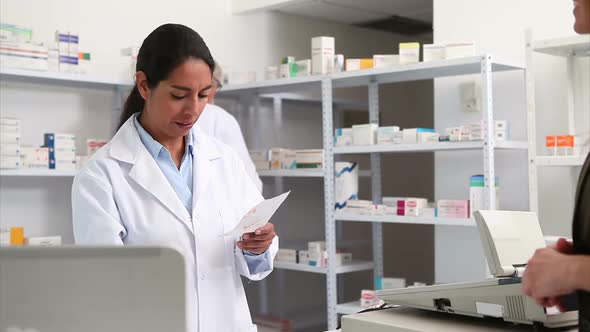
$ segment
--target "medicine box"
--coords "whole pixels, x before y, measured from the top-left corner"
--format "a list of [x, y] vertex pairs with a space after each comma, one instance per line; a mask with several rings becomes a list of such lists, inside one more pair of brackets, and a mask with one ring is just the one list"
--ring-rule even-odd
[[373, 68], [386, 68], [395, 66], [400, 64], [400, 59], [399, 55], [391, 54], [387, 54], [389, 55], [373, 55]]
[[361, 64], [360, 59], [346, 59], [345, 64], [346, 62], [345, 70], [348, 71], [353, 71], [360, 70], [361, 68]]
[[310, 76], [312, 72], [311, 71], [311, 60], [308, 59], [306, 60], [295, 61], [296, 71], [296, 75], [297, 77]]
[[423, 45], [423, 62], [436, 61], [443, 60], [446, 58], [445, 53], [445, 46], [443, 45], [431, 44], [427, 44]]
[[282, 248], [278, 250], [275, 260], [280, 261], [294, 263], [298, 263], [298, 251], [294, 249], [286, 249]]
[[295, 156], [297, 168], [323, 168], [324, 160], [324, 149], [306, 149], [304, 150], [295, 150], [296, 155]]
[[334, 145], [337, 146], [349, 146], [353, 144], [353, 133], [352, 128], [337, 128], [339, 129], [335, 129], [335, 138]]
[[403, 65], [411, 64], [415, 64], [419, 62], [420, 50], [420, 43], [400, 43], [399, 48], [400, 64]]
[[456, 218], [470, 218], [469, 204], [469, 200], [440, 200], [437, 204], [437, 217]]
[[389, 126], [385, 127], [380, 127], [378, 128], [377, 139], [377, 144], [396, 144], [396, 137], [399, 137], [395, 134], [400, 132], [400, 128], [397, 126]]
[[352, 129], [353, 133], [353, 145], [372, 145], [376, 144], [377, 139], [377, 135], [378, 125], [376, 124], [363, 124], [359, 125], [353, 125]]
[[311, 42], [312, 58], [312, 74], [316, 75], [317, 74], [321, 75], [330, 74], [334, 72], [335, 44], [335, 39], [332, 37], [321, 36], [312, 38]]
[[413, 128], [409, 129], [404, 129], [403, 132], [403, 143], [406, 144], [415, 144], [419, 142], [425, 142], [428, 137], [433, 136], [431, 135], [437, 132], [433, 129], [423, 128]]

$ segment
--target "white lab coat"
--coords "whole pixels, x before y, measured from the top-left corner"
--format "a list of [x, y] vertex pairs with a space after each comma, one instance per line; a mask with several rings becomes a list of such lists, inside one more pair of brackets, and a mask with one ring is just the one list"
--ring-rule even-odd
[[123, 125], [110, 142], [97, 152], [75, 178], [72, 190], [74, 236], [77, 244], [135, 245], [157, 245], [171, 247], [182, 253], [185, 259], [187, 281], [186, 286], [187, 332], [237, 331], [253, 332], [257, 329], [252, 323], [240, 274], [252, 280], [261, 280], [270, 274], [278, 248], [278, 236], [274, 239], [270, 248], [265, 254], [270, 264], [270, 270], [257, 274], [250, 273], [242, 251], [235, 244], [238, 238], [223, 236], [224, 232], [234, 228], [242, 216], [263, 199], [261, 195], [247, 175], [241, 161], [233, 150], [224, 144], [204, 134], [196, 127], [192, 130], [195, 140], [195, 150], [193, 184], [193, 211], [191, 216], [141, 141], [134, 125], [133, 117]]
[[197, 125], [207, 134], [217, 139], [233, 148], [242, 160], [244, 164], [246, 171], [260, 192], [262, 192], [262, 182], [257, 173], [255, 165], [252, 161], [245, 142], [243, 136], [241, 129], [235, 117], [222, 108], [216, 105], [207, 104], [203, 112], [197, 121]]

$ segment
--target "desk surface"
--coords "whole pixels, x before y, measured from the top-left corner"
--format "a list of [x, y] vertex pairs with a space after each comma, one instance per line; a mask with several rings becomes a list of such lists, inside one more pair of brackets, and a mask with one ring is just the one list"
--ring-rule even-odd
[[[533, 327], [529, 325], [517, 325], [494, 319], [486, 319], [428, 311], [410, 308], [397, 308], [345, 316], [342, 319], [342, 332], [464, 332], [501, 332], [499, 331], [529, 332], [533, 332]], [[570, 332], [578, 331], [576, 327], [565, 331]]]

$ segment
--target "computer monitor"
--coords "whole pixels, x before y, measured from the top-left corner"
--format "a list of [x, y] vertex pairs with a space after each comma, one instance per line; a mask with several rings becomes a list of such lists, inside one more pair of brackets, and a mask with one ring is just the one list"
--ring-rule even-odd
[[78, 332], [82, 331], [91, 332], [117, 331], [134, 332], [186, 331], [184, 258], [179, 253], [171, 249], [152, 247], [42, 247], [0, 248], [0, 331]]

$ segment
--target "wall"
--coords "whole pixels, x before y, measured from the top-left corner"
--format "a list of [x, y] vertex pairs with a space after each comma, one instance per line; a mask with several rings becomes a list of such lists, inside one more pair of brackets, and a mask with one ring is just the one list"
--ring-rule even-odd
[[[147, 4], [141, 1], [124, 1], [78, 2], [70, 0], [51, 1], [3, 0], [0, 4], [0, 21], [33, 27], [36, 41], [50, 42], [56, 29], [68, 29], [80, 33], [80, 49], [91, 52], [96, 76], [131, 78], [128, 60], [118, 54], [121, 48], [139, 44], [147, 34], [163, 22], [174, 22], [189, 25], [203, 35], [213, 54], [226, 69], [241, 70], [255, 69], [261, 78], [264, 66], [277, 63], [284, 54], [306, 59], [310, 53], [310, 37], [320, 35], [336, 36], [336, 49], [350, 57], [368, 56], [375, 53], [395, 53], [397, 44], [407, 38], [386, 33], [271, 13], [239, 16], [230, 15], [229, 1], [180, 1]], [[73, 89], [3, 80], [0, 84], [0, 117], [17, 117], [22, 120], [23, 142], [32, 145], [41, 145], [43, 131], [70, 132], [77, 135], [78, 150], [83, 151], [85, 137], [110, 137], [114, 92], [107, 90]], [[68, 178], [14, 178], [0, 177], [0, 227], [24, 225], [28, 236], [61, 234], [66, 243], [72, 243], [70, 193], [72, 180]], [[321, 115], [319, 108], [294, 106], [280, 115], [272, 114], [267, 105], [259, 110], [244, 110], [237, 115], [242, 122], [246, 140], [250, 148], [267, 148], [271, 146], [286, 146], [298, 148], [316, 148], [321, 146]], [[282, 187], [294, 189], [290, 204], [276, 217], [278, 233], [285, 234], [282, 245], [300, 245], [311, 239], [323, 239], [323, 185], [321, 179], [286, 179]], [[271, 309], [293, 315], [306, 308], [325, 310], [325, 277], [318, 275], [277, 270], [269, 279]], [[433, 252], [428, 244], [422, 252], [421, 265], [405, 259], [395, 244], [411, 238], [420, 238], [432, 243], [432, 230], [423, 231], [419, 228], [412, 230], [401, 228], [385, 230], [396, 240], [388, 242], [386, 248], [400, 253], [393, 256], [394, 262], [385, 267], [389, 274], [414, 280], [431, 280], [432, 273]], [[431, 123], [432, 85], [415, 86], [414, 94], [425, 96], [420, 103], [400, 102], [392, 106], [385, 96], [382, 102], [383, 110], [397, 106], [401, 110], [421, 111]], [[347, 297], [358, 296], [360, 289], [372, 285], [370, 272], [347, 277], [346, 284], [352, 286]], [[366, 240], [370, 238], [370, 226], [364, 224], [343, 229], [352, 238]], [[257, 312], [256, 283], [246, 284], [253, 313]], [[264, 193], [269, 196], [278, 190], [280, 180], [266, 179]], [[337, 91], [338, 99], [367, 96], [365, 91]], [[408, 192], [398, 181], [392, 186], [383, 185], [387, 194]], [[427, 177], [418, 193], [432, 191], [432, 179]], [[359, 257], [370, 253], [370, 242], [362, 248], [352, 248]], [[285, 287], [285, 281], [302, 283], [308, 292], [298, 292], [299, 287]], [[432, 174], [432, 160], [422, 158], [426, 174]], [[400, 88], [396, 94], [405, 97], [408, 93]], [[357, 227], [364, 228], [364, 232], [356, 233]], [[291, 300], [285, 303], [281, 293]], [[430, 41], [432, 36], [424, 36], [424, 41]], [[326, 316], [320, 312], [320, 323]], [[420, 122], [414, 115], [412, 122]], [[35, 8], [29, 12], [22, 8]]]
[[[438, 43], [455, 40], [476, 40], [479, 53], [488, 52], [501, 59], [512, 60], [524, 65], [524, 30], [529, 27], [533, 28], [534, 38], [539, 39], [561, 37], [573, 35], [572, 3], [568, 2], [548, 1], [501, 1], [434, 0], [434, 41]], [[436, 232], [436, 282], [445, 282], [478, 279], [485, 275], [485, 262], [477, 232], [473, 229], [457, 227], [437, 227]], [[538, 151], [543, 151], [541, 138], [551, 133], [567, 132], [565, 62], [548, 56], [536, 55], [535, 62], [538, 122]], [[544, 234], [569, 236], [573, 203], [574, 182], [568, 169], [542, 169], [539, 173], [540, 205], [540, 220]], [[481, 153], [438, 153], [436, 157], [436, 198], [466, 198], [468, 194], [468, 176], [482, 172]], [[493, 84], [496, 119], [510, 119], [513, 139], [526, 139], [526, 96], [523, 73], [496, 73]], [[501, 187], [500, 208], [511, 210], [528, 210], [528, 196], [527, 155], [521, 152], [501, 152], [496, 154], [496, 165]], [[479, 77], [470, 77], [435, 79], [435, 125], [439, 129], [480, 118], [481, 114], [462, 114], [459, 110], [458, 91], [457, 86], [461, 82]], [[589, 118], [588, 87], [588, 60], [577, 63], [579, 91], [582, 95], [577, 115], [577, 123], [588, 131]]]

